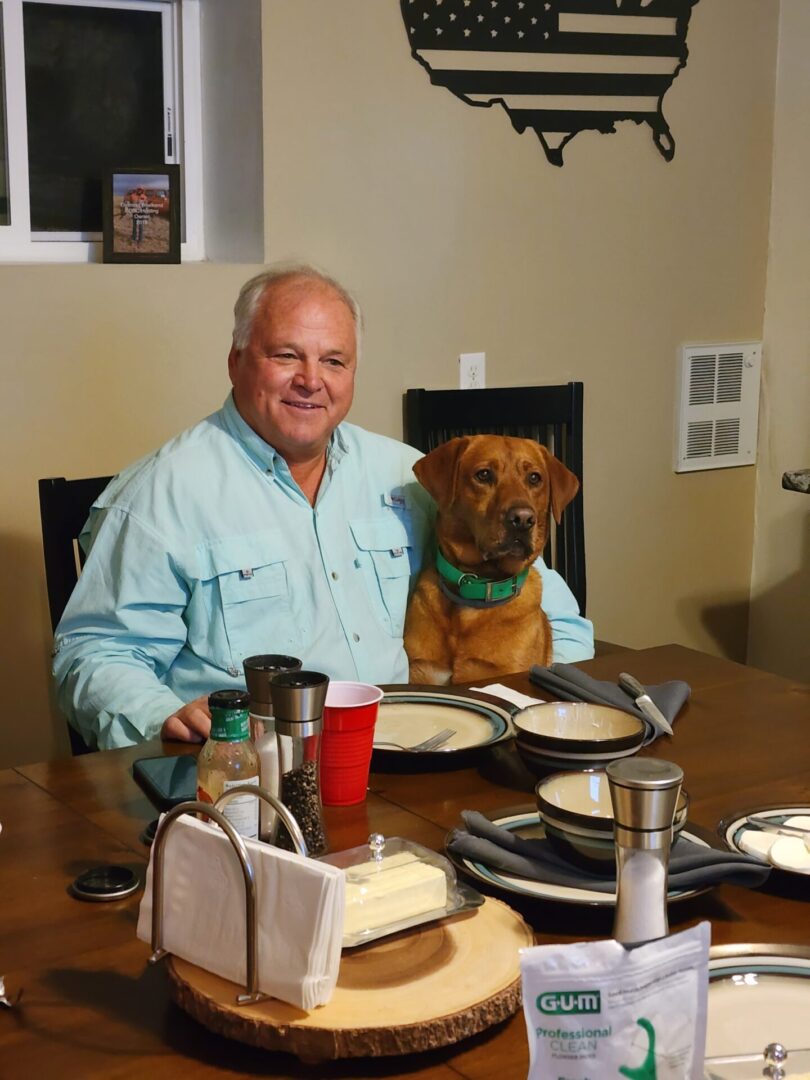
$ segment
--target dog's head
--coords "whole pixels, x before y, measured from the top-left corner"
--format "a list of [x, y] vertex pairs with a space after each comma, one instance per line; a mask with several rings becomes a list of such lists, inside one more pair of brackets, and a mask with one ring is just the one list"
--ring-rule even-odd
[[451, 439], [415, 463], [414, 472], [419, 481], [433, 497], [438, 506], [437, 533], [442, 552], [454, 565], [492, 577], [516, 574], [541, 554], [547, 538], [549, 508], [558, 524], [564, 509], [577, 493], [580, 482], [569, 469], [534, 440], [501, 436], [482, 435]]

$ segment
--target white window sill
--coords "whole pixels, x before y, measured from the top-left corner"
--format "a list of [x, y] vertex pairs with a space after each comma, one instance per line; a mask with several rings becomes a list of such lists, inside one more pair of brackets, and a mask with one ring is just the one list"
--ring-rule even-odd
[[[103, 263], [101, 242], [79, 242], [33, 241], [16, 245], [0, 246], [0, 266], [7, 264], [50, 264]], [[181, 263], [205, 261], [205, 255], [202, 245], [181, 243]], [[144, 259], [142, 265], [155, 265]]]

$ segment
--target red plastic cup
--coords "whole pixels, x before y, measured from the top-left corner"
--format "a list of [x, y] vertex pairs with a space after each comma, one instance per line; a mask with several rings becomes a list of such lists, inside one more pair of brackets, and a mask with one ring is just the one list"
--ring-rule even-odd
[[325, 806], [347, 806], [363, 802], [366, 797], [374, 733], [379, 703], [384, 694], [378, 687], [364, 683], [344, 681], [330, 681], [324, 706], [320, 764], [321, 799]]

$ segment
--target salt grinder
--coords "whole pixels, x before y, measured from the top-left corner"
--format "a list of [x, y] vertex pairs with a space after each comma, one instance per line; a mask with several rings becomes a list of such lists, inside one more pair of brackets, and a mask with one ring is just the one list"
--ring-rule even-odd
[[[319, 767], [320, 742], [323, 720], [323, 711], [329, 679], [325, 674], [303, 670], [274, 676], [271, 684], [278, 745], [280, 776], [280, 798], [298, 821], [311, 855], [324, 854], [327, 845], [321, 807]], [[286, 830], [281, 829], [277, 839], [278, 846], [292, 849]]]
[[682, 768], [673, 763], [652, 758], [624, 758], [610, 763], [606, 769], [613, 807], [617, 879], [617, 897], [612, 937], [624, 944], [631, 945], [666, 936], [668, 932], [667, 905], [667, 881], [673, 819], [683, 780]]
[[[259, 756], [261, 786], [271, 794], [279, 796], [279, 766], [271, 687], [272, 678], [279, 673], [295, 671], [301, 668], [301, 662], [298, 658], [279, 654], [262, 654], [248, 657], [243, 662], [245, 677], [250, 699], [250, 714], [251, 736]], [[260, 839], [272, 843], [276, 825], [276, 814], [272, 807], [262, 800], [260, 804]]]

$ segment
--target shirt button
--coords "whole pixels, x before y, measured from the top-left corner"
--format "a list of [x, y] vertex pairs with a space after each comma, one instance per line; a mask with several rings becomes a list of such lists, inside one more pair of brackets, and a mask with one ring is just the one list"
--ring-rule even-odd
[[356, 643], [360, 641], [360, 637], [357, 633], [353, 633], [353, 639]]
[[338, 573], [335, 571], [331, 571], [331, 576], [333, 580], [337, 581], [339, 577]]

